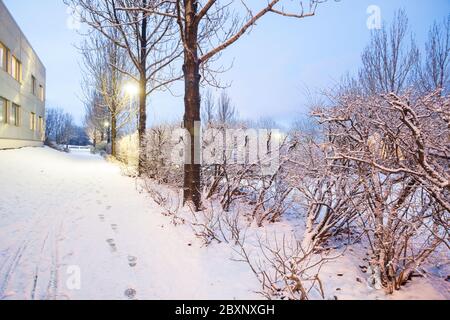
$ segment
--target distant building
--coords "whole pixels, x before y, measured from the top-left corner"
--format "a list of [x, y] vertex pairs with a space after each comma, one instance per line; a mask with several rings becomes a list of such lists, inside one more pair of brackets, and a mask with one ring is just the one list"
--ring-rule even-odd
[[45, 68], [3, 2], [0, 0], [0, 149], [17, 148], [28, 146], [42, 146], [45, 135], [45, 95], [46, 73]]

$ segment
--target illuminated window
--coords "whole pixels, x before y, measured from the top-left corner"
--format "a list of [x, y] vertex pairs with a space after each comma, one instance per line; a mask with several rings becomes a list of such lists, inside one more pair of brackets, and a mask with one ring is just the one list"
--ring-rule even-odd
[[6, 123], [7, 117], [7, 100], [1, 97], [0, 98], [0, 124], [2, 124]]
[[20, 106], [17, 106], [19, 105], [13, 103], [12, 105], [10, 117], [10, 124], [17, 126], [21, 125], [20, 124]]
[[8, 50], [0, 41], [0, 69], [3, 69], [4, 71], [8, 71]]
[[31, 114], [30, 112], [30, 130], [35, 131], [36, 129], [36, 114], [32, 112]]
[[21, 76], [22, 70], [22, 66], [20, 61], [14, 56], [12, 56], [11, 71], [11, 75], [19, 82], [21, 82], [22, 77]]

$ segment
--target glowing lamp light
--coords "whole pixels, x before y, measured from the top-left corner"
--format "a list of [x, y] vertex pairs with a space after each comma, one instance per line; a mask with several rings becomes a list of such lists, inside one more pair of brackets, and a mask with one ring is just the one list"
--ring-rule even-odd
[[285, 139], [285, 135], [283, 133], [279, 132], [275, 132], [274, 135], [274, 139], [275, 139], [281, 142], [282, 141]]
[[124, 89], [124, 90], [127, 94], [131, 96], [135, 96], [139, 93], [139, 89], [137, 85], [134, 83], [130, 83], [132, 82], [125, 84]]

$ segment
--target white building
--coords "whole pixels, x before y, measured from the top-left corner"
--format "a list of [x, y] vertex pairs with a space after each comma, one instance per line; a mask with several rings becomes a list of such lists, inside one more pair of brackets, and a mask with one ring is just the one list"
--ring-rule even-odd
[[0, 0], [0, 149], [18, 148], [26, 146], [42, 146], [45, 135], [44, 117], [45, 113], [45, 87], [46, 73], [45, 68], [3, 2]]

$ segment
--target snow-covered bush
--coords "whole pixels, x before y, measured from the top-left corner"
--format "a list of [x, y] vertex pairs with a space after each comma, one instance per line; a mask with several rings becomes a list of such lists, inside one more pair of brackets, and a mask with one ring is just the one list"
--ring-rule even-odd
[[304, 250], [302, 243], [295, 238], [292, 234], [279, 237], [277, 235], [269, 236], [267, 234], [263, 237], [258, 237], [256, 248], [256, 255], [251, 253], [244, 241], [238, 241], [239, 248], [237, 252], [240, 256], [240, 260], [247, 263], [261, 284], [262, 288], [261, 294], [270, 300], [274, 299], [291, 300], [325, 299], [325, 294], [322, 282], [320, 278], [320, 272], [323, 265], [329, 260], [334, 259], [323, 255], [317, 254], [310, 250]]
[[173, 157], [173, 151], [176, 146], [181, 147], [183, 143], [173, 137], [177, 136], [173, 134], [178, 128], [177, 126], [168, 124], [162, 124], [160, 125], [156, 125], [149, 129], [148, 129], [146, 137], [145, 164], [145, 170], [144, 174], [146, 178], [155, 180], [159, 183], [167, 184], [180, 187], [182, 186], [182, 182], [183, 170], [182, 165], [176, 162], [177, 157]]
[[185, 224], [185, 219], [182, 215], [182, 210], [183, 206], [182, 201], [182, 196], [179, 190], [175, 188], [170, 188], [169, 186], [161, 187], [155, 180], [149, 179], [142, 179], [144, 188], [148, 192], [151, 197], [163, 210], [161, 213], [165, 216], [170, 218], [173, 225]]
[[392, 94], [367, 97], [352, 95], [344, 95], [337, 98], [335, 106], [317, 111], [316, 115], [323, 124], [327, 137], [327, 146], [332, 152], [327, 155], [327, 159], [333, 161], [331, 166], [337, 168], [349, 178], [357, 177], [363, 192], [363, 201], [349, 202], [358, 212], [358, 221], [368, 240], [371, 250], [370, 267], [373, 273], [372, 280], [375, 287], [383, 287], [390, 293], [400, 288], [440, 245], [448, 245], [450, 201], [450, 128], [449, 124], [450, 106], [450, 97], [444, 97], [436, 92], [431, 94], [417, 97], [411, 94], [399, 95]]
[[323, 145], [319, 138], [305, 137], [302, 132], [297, 132], [293, 138], [296, 142], [294, 147], [290, 151], [289, 161], [286, 165], [289, 169], [287, 180], [294, 190], [292, 200], [300, 212], [305, 221], [305, 231], [303, 237], [302, 246], [304, 250], [312, 250], [316, 252], [330, 247], [330, 241], [345, 233], [348, 236], [354, 226], [353, 222], [358, 215], [358, 208], [363, 193], [361, 183], [356, 175], [352, 175], [336, 165], [335, 160], [327, 160], [328, 155], [331, 150]]
[[139, 147], [138, 146], [138, 137], [137, 132], [123, 137], [118, 140], [116, 144], [116, 149], [117, 159], [127, 165], [132, 167], [137, 168], [138, 164]]

